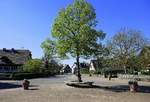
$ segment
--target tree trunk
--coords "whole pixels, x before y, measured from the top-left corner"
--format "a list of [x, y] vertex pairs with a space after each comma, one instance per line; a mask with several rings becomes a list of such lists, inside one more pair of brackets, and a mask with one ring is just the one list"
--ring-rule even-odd
[[125, 64], [124, 67], [123, 65], [125, 74], [127, 74], [127, 70]]
[[44, 66], [47, 70], [48, 68], [48, 64], [49, 62], [47, 57], [45, 55], [44, 62]]
[[78, 54], [76, 59], [77, 65], [77, 73], [78, 81], [81, 82], [82, 82], [80, 71], [80, 65], [79, 60], [79, 56]]
[[123, 62], [124, 60], [123, 65], [124, 73], [127, 74], [127, 66], [126, 68], [127, 64], [127, 57], [122, 57], [123, 60], [124, 58]]

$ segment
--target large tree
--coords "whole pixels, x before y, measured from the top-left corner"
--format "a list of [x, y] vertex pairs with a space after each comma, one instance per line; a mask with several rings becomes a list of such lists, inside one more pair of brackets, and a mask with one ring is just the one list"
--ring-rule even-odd
[[112, 57], [119, 60], [116, 61], [120, 63], [118, 64], [123, 66], [119, 66], [124, 68], [125, 72], [126, 73], [128, 61], [131, 56], [136, 56], [139, 52], [143, 46], [145, 46], [147, 43], [146, 39], [143, 37], [141, 32], [137, 30], [124, 27], [125, 28], [121, 28], [119, 32], [116, 33], [108, 43], [107, 45], [109, 50], [110, 50], [111, 54], [111, 58]]
[[87, 57], [87, 58], [95, 54], [97, 54], [101, 52], [102, 45], [101, 44], [100, 40], [102, 40], [105, 36], [105, 34], [101, 31], [97, 31], [95, 28], [97, 23], [96, 18], [96, 14], [94, 9], [91, 4], [90, 4], [84, 0], [74, 0], [74, 2], [73, 3], [68, 5], [67, 7], [60, 10], [53, 24], [52, 29], [52, 35], [56, 42], [56, 50], [57, 54], [61, 57], [66, 57], [67, 55], [71, 55], [72, 57], [76, 57], [77, 67], [78, 71], [77, 76], [78, 74], [78, 81], [80, 82], [82, 81], [80, 72], [79, 61], [80, 57]]

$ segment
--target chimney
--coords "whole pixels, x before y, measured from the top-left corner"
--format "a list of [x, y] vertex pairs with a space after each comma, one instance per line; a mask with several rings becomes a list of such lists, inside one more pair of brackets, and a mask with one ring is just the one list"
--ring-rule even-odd
[[10, 50], [14, 53], [16, 53], [16, 50], [13, 48]]
[[3, 47], [3, 51], [6, 51], [8, 49], [4, 48]]

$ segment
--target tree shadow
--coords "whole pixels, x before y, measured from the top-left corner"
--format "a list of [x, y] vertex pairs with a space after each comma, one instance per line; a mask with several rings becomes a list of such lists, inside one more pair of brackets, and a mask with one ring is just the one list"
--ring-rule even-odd
[[[123, 85], [109, 86], [103, 86], [93, 85], [93, 89], [94, 88], [102, 89], [115, 92], [125, 92], [129, 91], [129, 85]], [[150, 86], [139, 86], [137, 92], [142, 93], [150, 93]]]
[[150, 86], [139, 86], [139, 87], [138, 91], [142, 93], [150, 93]]
[[[23, 86], [18, 84], [12, 83], [7, 83], [3, 82], [2, 84], [0, 81], [0, 89], [8, 89], [19, 88]], [[29, 88], [29, 90], [39, 90], [38, 85], [30, 85]]]
[[[81, 85], [74, 84], [70, 85], [66, 84], [69, 86], [70, 86], [78, 88], [89, 88], [98, 89], [102, 89], [107, 91], [118, 92], [128, 92], [129, 90], [129, 85], [122, 85], [108, 86], [92, 85], [87, 85], [86, 86], [84, 85], [85, 86]], [[142, 93], [150, 93], [150, 86], [139, 86], [137, 92]]]
[[18, 88], [23, 86], [17, 84], [11, 83], [0, 83], [0, 89], [5, 89]]
[[128, 85], [124, 85], [110, 86], [105, 86], [93, 85], [92, 89], [93, 88], [102, 89], [104, 90], [116, 92], [125, 92], [129, 91], [129, 86]]

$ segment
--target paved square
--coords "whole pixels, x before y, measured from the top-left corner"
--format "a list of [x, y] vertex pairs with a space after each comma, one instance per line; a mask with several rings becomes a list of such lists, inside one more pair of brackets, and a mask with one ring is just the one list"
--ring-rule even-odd
[[[63, 76], [58, 76], [51, 78], [46, 78], [34, 79], [30, 80], [31, 84], [30, 90], [24, 90], [21, 88], [1, 89], [0, 92], [0, 102], [149, 102], [150, 100], [150, 94], [148, 91], [150, 90], [144, 92], [132, 93], [126, 90], [118, 91], [114, 91], [117, 89], [111, 90], [107, 90], [99, 88], [76, 88], [70, 87], [65, 85], [64, 81], [73, 80], [75, 77], [71, 75], [61, 75]], [[104, 86], [114, 86], [119, 85], [119, 86], [123, 85], [126, 86], [127, 84], [127, 80], [122, 80], [114, 79], [110, 81], [107, 80], [109, 79], [105, 79], [98, 77], [93, 77], [83, 76], [83, 79], [86, 80], [95, 81], [96, 86], [97, 85]], [[144, 85], [148, 87], [150, 86], [150, 83], [146, 82], [141, 82], [138, 84], [143, 85]], [[16, 82], [17, 84], [21, 82]], [[13, 83], [15, 82], [11, 82], [9, 83]]]

